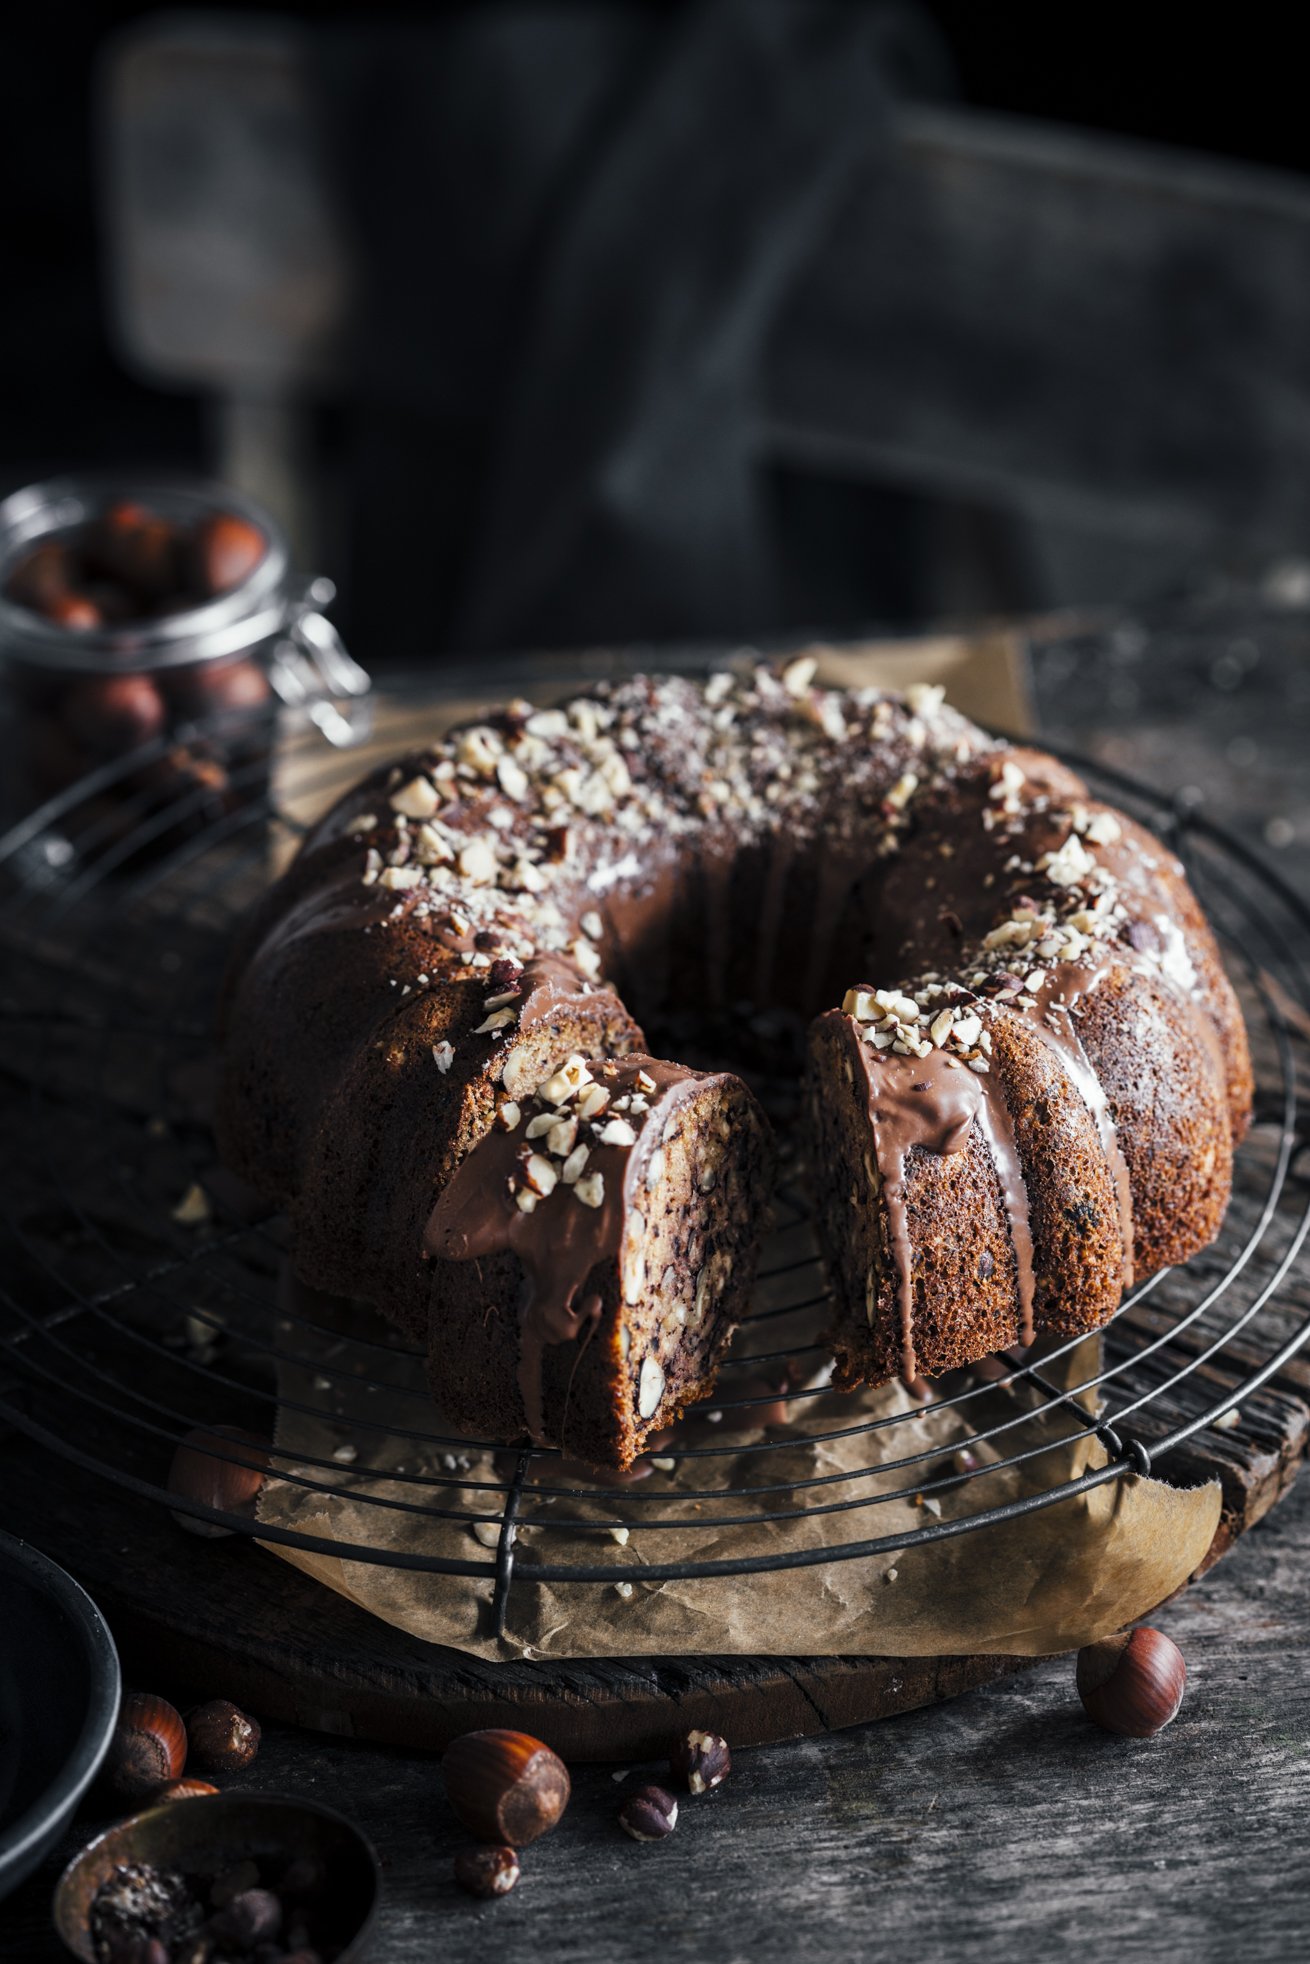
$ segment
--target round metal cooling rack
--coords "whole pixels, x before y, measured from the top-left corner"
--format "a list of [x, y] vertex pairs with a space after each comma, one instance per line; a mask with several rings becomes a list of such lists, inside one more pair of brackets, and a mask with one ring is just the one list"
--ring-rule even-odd
[[[309, 729], [283, 735], [273, 783], [255, 762], [235, 777], [236, 809], [212, 810], [199, 790], [160, 808], [132, 790], [141, 757], [101, 771], [0, 838], [0, 942], [7, 976], [0, 1002], [6, 1260], [0, 1292], [0, 1415], [23, 1434], [147, 1501], [179, 1509], [163, 1482], [176, 1443], [191, 1429], [236, 1421], [270, 1436], [278, 1413], [300, 1427], [338, 1422], [337, 1389], [386, 1394], [385, 1425], [354, 1409], [350, 1430], [365, 1443], [348, 1472], [352, 1521], [401, 1514], [464, 1531], [469, 1554], [328, 1538], [260, 1519], [260, 1538], [331, 1556], [490, 1581], [495, 1627], [503, 1630], [511, 1587], [748, 1574], [882, 1555], [1025, 1513], [1155, 1465], [1260, 1391], [1310, 1337], [1310, 1313], [1281, 1294], [1310, 1229], [1298, 1065], [1304, 1063], [1310, 912], [1241, 842], [1189, 807], [1075, 757], [1092, 784], [1156, 829], [1182, 858], [1221, 938], [1250, 1026], [1258, 1083], [1256, 1126], [1239, 1159], [1233, 1203], [1219, 1244], [1185, 1269], [1154, 1276], [1130, 1292], [1089, 1371], [1073, 1340], [940, 1381], [931, 1403], [869, 1412], [826, 1389], [821, 1331], [825, 1296], [798, 1177], [784, 1180], [755, 1310], [742, 1329], [703, 1424], [693, 1415], [659, 1450], [673, 1483], [600, 1484], [550, 1450], [509, 1449], [445, 1431], [421, 1384], [418, 1360], [375, 1321], [342, 1328], [315, 1298], [287, 1291], [284, 1223], [250, 1211], [215, 1165], [205, 1122], [215, 990], [236, 921], [319, 811], [364, 768], [358, 753], [332, 751]], [[528, 1527], [704, 1538], [707, 1526], [769, 1528], [768, 1548], [713, 1559], [515, 1562], [516, 1537]], [[585, 663], [566, 676], [507, 662], [480, 667], [462, 703], [576, 685], [599, 672]], [[271, 1462], [281, 1481], [328, 1504], [343, 1490], [340, 1456], [275, 1446]], [[439, 720], [429, 681], [425, 698], [398, 690], [379, 705], [394, 749]], [[878, 1534], [879, 1510], [894, 1501], [917, 1507], [913, 1528]], [[1074, 1477], [1063, 1477], [1073, 1445], [1091, 1431], [1104, 1449]], [[195, 1505], [186, 1510], [241, 1533], [254, 1531], [248, 1517]], [[417, 1462], [372, 1470], [384, 1434]], [[838, 1517], [842, 1538], [815, 1541], [818, 1516]]]

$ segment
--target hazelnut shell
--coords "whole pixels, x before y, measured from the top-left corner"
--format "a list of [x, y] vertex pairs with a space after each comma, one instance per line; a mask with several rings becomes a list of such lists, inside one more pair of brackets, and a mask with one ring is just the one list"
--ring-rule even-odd
[[35, 611], [44, 611], [52, 599], [70, 589], [74, 578], [74, 571], [68, 546], [62, 540], [46, 539], [35, 546], [16, 564], [7, 581], [7, 594], [10, 599]]
[[177, 671], [167, 679], [168, 692], [178, 712], [189, 717], [247, 715], [254, 716], [268, 707], [273, 693], [264, 667], [253, 658], [218, 662], [203, 662]]
[[187, 1734], [180, 1714], [170, 1703], [154, 1694], [131, 1691], [125, 1695], [105, 1765], [108, 1781], [116, 1792], [129, 1800], [141, 1800], [152, 1796], [181, 1777], [186, 1764], [188, 1745]]
[[1151, 1738], [1174, 1720], [1181, 1705], [1186, 1683], [1186, 1663], [1179, 1648], [1166, 1634], [1147, 1625], [1082, 1648], [1078, 1656], [1076, 1685], [1087, 1715], [1103, 1729], [1128, 1737]]
[[66, 592], [52, 595], [40, 605], [39, 611], [48, 619], [64, 627], [77, 631], [86, 631], [102, 626], [103, 619], [100, 609], [87, 596], [74, 592]]
[[518, 1847], [526, 1845], [556, 1826], [570, 1799], [571, 1785], [567, 1769], [555, 1753], [539, 1739], [515, 1730], [493, 1729], [469, 1733], [451, 1742], [442, 1760], [442, 1772], [448, 1798], [461, 1823], [481, 1841]]
[[[268, 1474], [268, 1445], [258, 1435], [235, 1426], [219, 1425], [209, 1429], [196, 1429], [186, 1435], [176, 1449], [167, 1482], [168, 1490], [176, 1497], [218, 1510], [253, 1517], [256, 1501]], [[235, 1532], [224, 1525], [177, 1513], [174, 1517], [188, 1532], [214, 1539]]]
[[211, 596], [226, 592], [246, 579], [264, 557], [267, 541], [254, 525], [232, 513], [214, 513], [200, 523], [195, 532], [193, 556], [202, 590]]
[[161, 734], [165, 724], [165, 706], [159, 691], [149, 676], [138, 673], [93, 675], [82, 678], [70, 687], [63, 704], [63, 720], [71, 735], [90, 752], [98, 756], [113, 756], [142, 746]]

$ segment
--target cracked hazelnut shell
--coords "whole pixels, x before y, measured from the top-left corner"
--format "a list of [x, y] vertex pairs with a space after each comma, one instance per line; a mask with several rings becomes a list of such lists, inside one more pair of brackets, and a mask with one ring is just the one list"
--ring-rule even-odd
[[571, 1794], [571, 1781], [562, 1760], [538, 1738], [515, 1730], [492, 1729], [468, 1733], [450, 1743], [441, 1765], [448, 1800], [463, 1825], [481, 1841], [521, 1848], [553, 1828], [562, 1816]]

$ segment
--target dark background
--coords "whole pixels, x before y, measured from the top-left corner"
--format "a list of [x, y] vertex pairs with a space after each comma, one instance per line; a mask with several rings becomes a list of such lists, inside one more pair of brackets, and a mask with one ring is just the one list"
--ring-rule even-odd
[[[157, 7], [58, 2], [8, 10], [0, 66], [0, 127], [7, 147], [4, 304], [0, 309], [0, 356], [7, 381], [0, 430], [0, 493], [49, 473], [84, 464], [156, 464], [202, 469], [212, 460], [212, 433], [199, 398], [146, 385], [116, 358], [106, 326], [95, 212], [97, 188], [91, 109], [97, 58], [113, 30]], [[1310, 130], [1292, 44], [1294, 10], [1257, 7], [1223, 15], [1171, 8], [987, 7], [965, 0], [921, 0], [945, 49], [944, 85], [960, 102], [1302, 172], [1310, 163]], [[877, 486], [777, 474], [767, 489], [788, 558], [774, 619], [728, 622], [735, 630], [763, 633], [815, 626], [834, 631], [878, 620], [921, 622], [951, 612], [953, 598], [916, 570], [925, 517], [915, 496]], [[333, 572], [343, 585], [343, 616], [370, 637], [395, 633], [343, 539]], [[321, 23], [430, 22], [442, 11], [431, 6], [366, 10], [343, 5], [220, 10], [277, 13]], [[1108, 596], [1045, 589], [1017, 564], [997, 567], [985, 598], [1023, 608]], [[426, 637], [438, 646], [448, 639], [455, 611], [439, 591]], [[452, 555], [468, 549], [471, 516], [452, 518]], [[590, 622], [570, 638], [567, 618], [543, 639], [589, 638]], [[678, 8], [654, 5], [638, 11], [671, 17]], [[698, 627], [693, 618], [674, 620], [680, 632]]]

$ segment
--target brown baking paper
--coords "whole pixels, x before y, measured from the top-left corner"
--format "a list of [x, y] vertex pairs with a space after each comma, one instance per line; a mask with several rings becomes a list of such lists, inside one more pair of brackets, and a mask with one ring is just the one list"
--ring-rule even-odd
[[[490, 1632], [491, 1580], [380, 1566], [265, 1544], [365, 1609], [419, 1637], [488, 1659], [713, 1653], [816, 1655], [1046, 1654], [1076, 1647], [1139, 1617], [1182, 1586], [1204, 1559], [1219, 1521], [1219, 1484], [1184, 1490], [1132, 1474], [1019, 1517], [906, 1548], [741, 1576], [648, 1580], [640, 1571], [655, 1564], [779, 1557], [931, 1528], [1049, 1490], [1105, 1463], [1105, 1450], [1074, 1412], [1096, 1409], [1092, 1391], [1064, 1401], [1033, 1388], [1013, 1363], [998, 1360], [937, 1387], [943, 1395], [968, 1392], [966, 1404], [925, 1404], [900, 1385], [787, 1400], [766, 1428], [725, 1434], [743, 1414], [688, 1419], [672, 1436], [649, 1476], [630, 1487], [600, 1488], [550, 1455], [532, 1456], [513, 1545], [515, 1577], [503, 1641]], [[498, 1520], [518, 1453], [415, 1441], [437, 1429], [420, 1359], [395, 1345], [372, 1312], [292, 1289], [288, 1303], [315, 1324], [287, 1323], [283, 1342], [305, 1361], [282, 1366], [277, 1479], [263, 1493], [259, 1518], [316, 1537], [465, 1562], [493, 1561], [470, 1520]], [[815, 1339], [814, 1310], [786, 1314], [785, 1287], [815, 1289], [805, 1225], [772, 1237], [761, 1267], [789, 1273], [758, 1287], [755, 1307], [767, 1320], [743, 1325], [732, 1356], [803, 1346]], [[1100, 1340], [1091, 1337], [1042, 1363], [1040, 1345], [1027, 1358], [1051, 1388], [1074, 1390], [1100, 1371]], [[534, 1583], [540, 1565], [601, 1567], [634, 1577], [630, 1596], [610, 1584]], [[764, 1395], [747, 1366], [725, 1369], [720, 1396]], [[956, 1485], [952, 1449], [965, 1439], [984, 1469]], [[713, 1459], [676, 1455], [727, 1439], [739, 1449]], [[583, 1488], [581, 1497], [546, 1498], [550, 1486]], [[629, 1530], [621, 1544], [605, 1522]], [[677, 1526], [643, 1526], [653, 1516]]]
[[[695, 1416], [679, 1427], [648, 1476], [630, 1487], [601, 1488], [549, 1455], [533, 1455], [521, 1502], [505, 1636], [491, 1633], [491, 1576], [449, 1576], [263, 1544], [374, 1615], [421, 1638], [486, 1659], [693, 1654], [871, 1655], [1046, 1654], [1070, 1649], [1133, 1621], [1180, 1588], [1205, 1559], [1220, 1518], [1218, 1483], [1184, 1491], [1134, 1473], [1017, 1517], [891, 1551], [837, 1558], [851, 1544], [932, 1529], [1044, 1493], [1106, 1463], [1104, 1449], [1079, 1412], [1094, 1415], [1101, 1346], [1093, 1337], [1041, 1361], [1042, 1391], [1008, 1364], [994, 1363], [936, 1386], [939, 1397], [967, 1393], [965, 1404], [925, 1404], [899, 1384], [844, 1395], [825, 1389], [810, 1228], [795, 1218], [767, 1244], [754, 1309], [765, 1321], [743, 1325], [731, 1356], [796, 1353], [811, 1373], [808, 1395], [734, 1414], [733, 1398], [767, 1395], [747, 1362], [724, 1369], [719, 1420]], [[478, 1450], [440, 1432], [420, 1361], [368, 1311], [288, 1286], [283, 1348], [299, 1361], [280, 1366], [277, 1471], [260, 1499], [260, 1519], [311, 1536], [388, 1552], [491, 1565], [495, 1555], [470, 1525], [472, 1515], [497, 1523], [518, 1453]], [[939, 680], [963, 711], [1001, 728], [1028, 729], [1022, 662], [1014, 637], [1001, 635], [821, 652], [825, 681], [894, 687]], [[355, 758], [354, 772], [476, 706], [435, 706], [429, 723], [381, 705], [375, 741]], [[645, 1573], [659, 1564], [770, 1559], [830, 1548], [834, 1558], [760, 1573], [660, 1580]], [[602, 1567], [632, 1584], [533, 1581], [542, 1565]], [[983, 1469], [957, 1483], [952, 1449], [966, 1439]], [[710, 1458], [679, 1455], [727, 1443], [733, 1450]], [[542, 1488], [582, 1489], [551, 1500]], [[323, 799], [303, 797], [303, 816]]]

